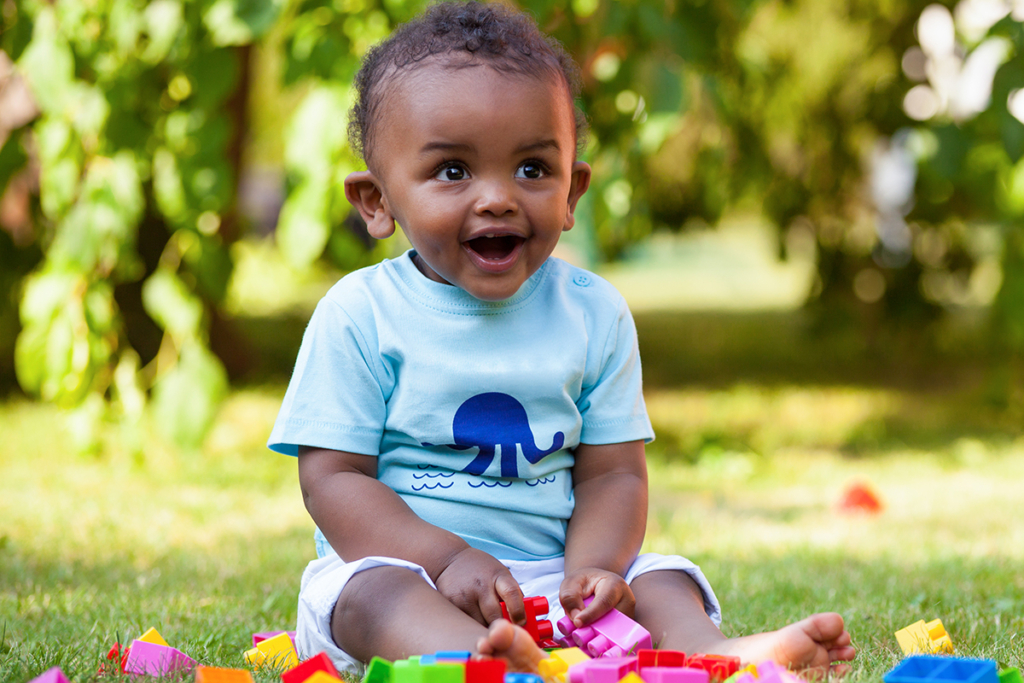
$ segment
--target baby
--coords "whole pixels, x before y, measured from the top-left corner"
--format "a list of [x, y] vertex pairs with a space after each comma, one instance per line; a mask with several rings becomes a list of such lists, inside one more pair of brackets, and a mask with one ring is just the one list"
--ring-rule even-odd
[[[645, 409], [635, 328], [624, 300], [605, 280], [550, 256], [562, 232], [573, 228], [576, 204], [588, 187], [591, 169], [576, 157], [585, 133], [585, 119], [573, 104], [579, 88], [578, 68], [559, 45], [539, 32], [531, 19], [503, 5], [453, 2], [435, 5], [365, 55], [349, 132], [369, 170], [348, 175], [345, 195], [363, 217], [372, 236], [385, 239], [400, 225], [413, 247], [406, 255], [347, 275], [322, 299], [310, 321], [269, 447], [297, 457], [304, 503], [317, 526], [318, 559], [308, 565], [300, 588], [297, 641], [304, 654], [326, 651], [339, 666], [354, 672], [375, 654], [391, 660], [452, 648], [506, 660], [511, 670], [532, 671], [544, 655], [524, 629], [523, 595], [547, 596], [553, 621], [565, 613], [580, 627], [616, 607], [646, 627], [661, 648], [732, 655], [823, 672], [855, 657], [840, 614], [817, 614], [774, 632], [730, 639], [721, 634], [719, 602], [698, 566], [681, 557], [640, 554], [648, 508], [644, 445], [654, 437]], [[502, 601], [515, 624], [501, 618]]]

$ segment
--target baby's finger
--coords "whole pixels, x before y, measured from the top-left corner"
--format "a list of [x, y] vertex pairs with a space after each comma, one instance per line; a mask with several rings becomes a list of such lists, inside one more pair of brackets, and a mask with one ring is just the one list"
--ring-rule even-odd
[[573, 575], [564, 580], [560, 586], [559, 595], [559, 600], [565, 613], [577, 626], [582, 625], [576, 621], [578, 615], [585, 609], [584, 599], [588, 596], [585, 576]]
[[[526, 621], [526, 615], [521, 588], [510, 574], [505, 574], [497, 577], [495, 581], [495, 589], [500, 600], [504, 602], [511, 621], [516, 624], [523, 625]], [[500, 606], [498, 606], [499, 611], [496, 618], [501, 617]]]

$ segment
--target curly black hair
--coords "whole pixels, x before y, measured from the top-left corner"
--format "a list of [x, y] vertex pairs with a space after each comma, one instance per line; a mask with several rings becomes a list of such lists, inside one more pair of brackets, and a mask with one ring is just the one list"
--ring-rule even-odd
[[372, 151], [373, 125], [384, 97], [385, 82], [397, 72], [414, 67], [431, 57], [463, 53], [469, 57], [482, 60], [496, 70], [532, 76], [551, 74], [564, 79], [573, 102], [577, 153], [585, 146], [587, 127], [586, 117], [575, 103], [580, 94], [581, 80], [579, 68], [559, 42], [541, 33], [532, 17], [502, 4], [454, 0], [432, 5], [420, 16], [397, 28], [390, 37], [370, 49], [364, 56], [361, 68], [355, 77], [357, 99], [350, 113], [348, 132], [351, 146], [368, 161]]

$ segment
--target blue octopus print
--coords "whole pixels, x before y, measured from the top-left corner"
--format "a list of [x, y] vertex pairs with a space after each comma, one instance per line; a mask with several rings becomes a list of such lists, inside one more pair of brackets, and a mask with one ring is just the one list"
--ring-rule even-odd
[[[551, 447], [544, 450], [537, 446], [525, 408], [516, 398], [504, 393], [491, 392], [476, 395], [463, 402], [456, 412], [453, 421], [453, 434], [455, 443], [446, 446], [456, 450], [478, 449], [478, 455], [461, 471], [473, 475], [482, 475], [491, 464], [496, 454], [496, 447], [500, 445], [501, 463], [501, 477], [514, 478], [518, 476], [517, 452], [521, 449], [528, 463], [535, 464], [548, 455], [561, 449], [564, 443], [564, 434], [560, 431], [554, 434]], [[423, 443], [429, 447], [433, 444]]]

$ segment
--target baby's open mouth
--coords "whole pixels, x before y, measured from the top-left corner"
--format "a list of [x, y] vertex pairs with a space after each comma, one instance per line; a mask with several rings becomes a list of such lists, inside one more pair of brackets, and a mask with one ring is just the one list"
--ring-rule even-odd
[[511, 235], [496, 235], [479, 237], [465, 242], [466, 247], [485, 259], [499, 261], [511, 255], [518, 245], [525, 241], [522, 237]]

